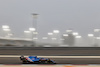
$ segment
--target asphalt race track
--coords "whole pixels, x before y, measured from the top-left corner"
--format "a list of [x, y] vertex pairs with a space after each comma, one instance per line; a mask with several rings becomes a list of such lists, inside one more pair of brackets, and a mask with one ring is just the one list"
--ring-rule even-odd
[[17, 47], [0, 47], [0, 55], [42, 55], [55, 56], [100, 56], [100, 48], [98, 47], [92, 48], [94, 47], [90, 48], [86, 47], [80, 48], [81, 47], [73, 48], [75, 47], [63, 48], [48, 48], [34, 47], [28, 47], [30, 48], [24, 47], [19, 47], [21, 48]]
[[[9, 47], [6, 48], [0, 47], [0, 55], [39, 55], [43, 56], [41, 55], [46, 56], [46, 55], [49, 56], [100, 56], [100, 48], [94, 47], [96, 48], [84, 48], [86, 47], [82, 48], [32, 48], [34, 47], [30, 48], [25, 48], [27, 47], [23, 48], [10, 47], [8, 48]], [[59, 64], [100, 64], [100, 58], [52, 58], [50, 59], [55, 60], [56, 63]], [[17, 57], [0, 57], [0, 64], [22, 64], [19, 58]]]
[[[66, 59], [62, 58], [64, 59], [60, 58], [50, 58], [55, 61], [56, 61], [57, 64], [100, 64], [100, 58], [93, 59], [91, 58], [87, 59], [86, 57], [86, 59], [82, 58], [84, 59], [78, 58], [73, 58], [75, 59], [69, 58], [64, 58]], [[22, 63], [18, 57], [0, 57], [0, 64], [22, 64]]]

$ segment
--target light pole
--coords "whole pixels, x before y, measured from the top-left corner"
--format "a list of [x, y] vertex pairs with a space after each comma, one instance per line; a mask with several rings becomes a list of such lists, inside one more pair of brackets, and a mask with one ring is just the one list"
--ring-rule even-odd
[[37, 19], [39, 14], [35, 13], [32, 14], [33, 18], [33, 25], [32, 23], [33, 27], [35, 27], [35, 28], [37, 32]]
[[29, 28], [30, 33], [31, 31], [32, 37], [32, 41], [34, 37], [33, 32], [37, 30], [34, 28]]
[[[34, 42], [33, 41], [34, 41], [34, 34], [33, 33], [34, 33], [34, 31], [36, 32], [37, 31], [37, 17], [38, 17], [38, 14], [37, 13], [33, 13], [32, 16], [33, 17], [33, 23], [32, 23], [32, 26], [34, 28], [34, 31], [32, 31], [32, 45], [34, 45]], [[37, 38], [37, 34], [35, 35], [35, 38]], [[35, 45], [36, 45], [36, 42], [35, 42]], [[37, 40], [37, 39], [36, 40]]]

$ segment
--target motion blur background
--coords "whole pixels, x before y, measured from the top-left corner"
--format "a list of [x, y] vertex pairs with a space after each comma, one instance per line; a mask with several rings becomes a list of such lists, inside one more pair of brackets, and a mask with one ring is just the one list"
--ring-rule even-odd
[[0, 46], [7, 46], [32, 47], [32, 46], [35, 47], [99, 47], [100, 45], [100, 7], [100, 0], [0, 0]]

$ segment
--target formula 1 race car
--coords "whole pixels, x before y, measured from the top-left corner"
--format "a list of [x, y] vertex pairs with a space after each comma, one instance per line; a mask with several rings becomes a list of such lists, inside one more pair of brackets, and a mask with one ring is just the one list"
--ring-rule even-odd
[[53, 60], [46, 58], [40, 58], [36, 56], [31, 56], [27, 57], [21, 56], [20, 59], [22, 62], [23, 63], [25, 64], [28, 63], [41, 64], [56, 64]]

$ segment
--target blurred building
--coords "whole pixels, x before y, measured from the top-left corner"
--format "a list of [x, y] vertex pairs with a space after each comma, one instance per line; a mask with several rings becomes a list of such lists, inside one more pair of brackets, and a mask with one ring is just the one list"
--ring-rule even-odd
[[69, 36], [63, 36], [61, 37], [65, 40], [62, 41], [64, 45], [73, 46], [74, 46], [75, 42], [75, 36], [74, 35], [70, 33], [70, 34], [67, 35]]
[[25, 46], [26, 48], [26, 46], [29, 47], [36, 44], [34, 43], [36, 42], [28, 41], [30, 40], [25, 40], [13, 39], [0, 39], [0, 46], [20, 46], [18, 47], [22, 46], [21, 47]]

